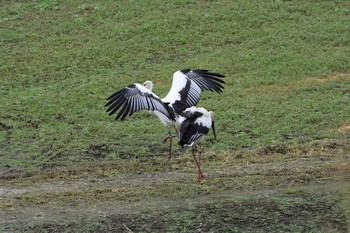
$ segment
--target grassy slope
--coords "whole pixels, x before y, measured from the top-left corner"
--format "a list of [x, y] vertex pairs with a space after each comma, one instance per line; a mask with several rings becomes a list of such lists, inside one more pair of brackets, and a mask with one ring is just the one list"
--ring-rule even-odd
[[318, 140], [348, 140], [350, 119], [350, 68], [349, 4], [342, 1], [261, 1], [257, 2], [243, 1], [173, 1], [166, 3], [155, 1], [149, 3], [129, 1], [48, 1], [0, 2], [0, 110], [0, 170], [17, 169], [35, 171], [56, 166], [69, 167], [76, 166], [91, 167], [90, 162], [103, 164], [130, 157], [131, 164], [138, 164], [150, 157], [165, 157], [166, 146], [161, 143], [165, 130], [158, 120], [144, 112], [137, 113], [125, 122], [116, 122], [104, 112], [105, 98], [114, 91], [130, 83], [153, 79], [158, 96], [164, 96], [170, 87], [172, 72], [182, 68], [207, 68], [226, 75], [226, 90], [221, 96], [204, 93], [200, 105], [217, 112], [218, 120], [219, 142], [205, 144], [207, 153], [219, 152], [229, 154], [243, 148], [268, 150], [276, 148], [292, 148], [298, 144]]

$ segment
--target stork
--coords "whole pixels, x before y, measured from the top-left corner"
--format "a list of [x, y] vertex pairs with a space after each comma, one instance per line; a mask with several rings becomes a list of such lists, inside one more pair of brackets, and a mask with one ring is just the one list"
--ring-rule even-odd
[[[193, 106], [193, 107], [188, 108], [182, 113], [183, 119], [180, 128], [180, 139], [179, 144], [183, 149], [184, 145], [192, 146], [192, 155], [197, 167], [198, 171], [198, 175], [194, 182], [200, 182], [202, 178], [208, 178], [202, 172], [200, 167], [200, 163], [202, 151], [202, 142], [205, 135], [209, 132], [210, 128], [214, 129], [213, 130], [215, 140], [216, 136], [214, 122], [214, 112], [210, 111], [209, 113], [205, 108], [198, 108]], [[199, 142], [200, 149], [199, 147], [198, 161], [195, 154], [195, 142]]]
[[174, 127], [178, 136], [178, 130], [176, 129], [176, 125], [180, 125], [181, 113], [187, 108], [194, 106], [196, 106], [200, 99], [202, 91], [210, 91], [220, 93], [222, 92], [224, 81], [220, 78], [224, 78], [226, 76], [216, 73], [210, 72], [209, 70], [197, 69], [193, 70], [189, 69], [183, 69], [173, 73], [173, 79], [171, 88], [167, 95], [162, 99], [152, 92], [153, 84], [151, 81], [145, 81], [143, 85], [137, 83], [131, 84], [108, 97], [108, 101], [105, 107], [110, 106], [106, 111], [111, 115], [119, 111], [115, 119], [124, 120], [128, 115], [130, 116], [134, 113], [141, 110], [147, 110], [153, 115], [157, 116], [163, 124], [168, 129], [168, 134], [164, 139], [164, 144], [168, 139], [170, 142], [168, 159], [170, 159], [172, 155], [172, 142], [173, 136], [169, 127]]

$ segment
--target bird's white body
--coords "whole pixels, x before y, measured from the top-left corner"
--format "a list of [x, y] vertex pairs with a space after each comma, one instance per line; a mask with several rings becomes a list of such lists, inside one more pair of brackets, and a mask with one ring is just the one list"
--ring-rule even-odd
[[[162, 102], [167, 103], [169, 103], [170, 108], [174, 108], [174, 106], [173, 106], [175, 102], [180, 101], [180, 103], [182, 98], [181, 93], [181, 91], [185, 88], [189, 81], [188, 82], [188, 77], [180, 71], [178, 71], [173, 74], [173, 80], [171, 88], [167, 95], [162, 99]], [[164, 125], [168, 126], [171, 125], [173, 126], [182, 124], [181, 123], [181, 117], [179, 114], [175, 114], [174, 119], [175, 120], [169, 120], [161, 119], [162, 116], [160, 114], [156, 114]], [[191, 82], [191, 91], [193, 92], [193, 96], [198, 96], [198, 102], [201, 93], [201, 89], [200, 88], [195, 82]]]
[[149, 111], [150, 114], [154, 116], [158, 117], [162, 124], [166, 127], [175, 126], [176, 124], [179, 125], [177, 122], [171, 119], [159, 111], [155, 110], [156, 111]]

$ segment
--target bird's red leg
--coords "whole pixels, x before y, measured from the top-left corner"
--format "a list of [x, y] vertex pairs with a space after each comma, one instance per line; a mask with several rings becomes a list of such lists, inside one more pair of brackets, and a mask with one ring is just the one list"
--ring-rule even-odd
[[168, 136], [165, 137], [163, 143], [164, 143], [168, 140], [170, 141], [169, 150], [168, 160], [170, 160], [172, 157], [172, 141], [173, 137], [170, 130], [168, 132]]
[[203, 174], [200, 168], [200, 165], [196, 158], [195, 153], [195, 149], [193, 144], [192, 149], [192, 155], [197, 167], [198, 171], [198, 177], [192, 181], [195, 183], [200, 183], [201, 181], [202, 176], [203, 178]]
[[[199, 152], [198, 161], [199, 167], [201, 162], [202, 147], [202, 143], [200, 143], [200, 148]], [[202, 178], [207, 178], [209, 177], [205, 176], [200, 170], [199, 176]]]
[[169, 153], [168, 157], [169, 161], [172, 157], [172, 145], [173, 137], [179, 137], [179, 135], [180, 135], [178, 130], [176, 128], [174, 124], [174, 127], [176, 131], [176, 135], [172, 135], [171, 131], [170, 131], [168, 127], [168, 136], [165, 137], [163, 142], [165, 143], [168, 139], [170, 142], [169, 149]]
[[200, 142], [199, 144], [200, 146], [198, 156], [198, 163], [200, 167], [201, 160], [202, 146]]
[[172, 157], [172, 136], [170, 136], [170, 140], [169, 151], [168, 159], [169, 161]]

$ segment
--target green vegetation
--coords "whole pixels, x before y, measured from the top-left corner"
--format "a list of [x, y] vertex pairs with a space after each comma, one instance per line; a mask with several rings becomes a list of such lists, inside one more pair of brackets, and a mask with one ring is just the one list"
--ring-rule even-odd
[[[105, 1], [31, 0], [27, 1], [1, 1], [0, 6], [0, 165], [0, 225], [7, 231], [59, 232], [72, 230], [108, 232], [112, 229], [140, 232], [155, 231], [166, 232], [217, 231], [248, 232], [254, 229], [263, 232], [345, 232], [350, 229], [345, 220], [350, 221], [349, 179], [350, 99], [350, 4], [345, 1], [285, 1], [281, 0], [251, 1]], [[227, 75], [223, 94], [204, 93], [199, 105], [217, 113], [218, 142], [214, 142], [212, 134], [207, 136], [204, 146], [205, 158], [203, 164], [210, 177], [200, 185], [191, 184], [191, 179], [195, 174], [194, 165], [188, 153], [175, 148], [176, 158], [166, 161], [167, 145], [162, 143], [166, 132], [158, 119], [145, 112], [138, 112], [123, 122], [117, 122], [105, 112], [106, 97], [131, 83], [151, 80], [155, 83], [154, 92], [161, 97], [165, 96], [171, 85], [173, 72], [183, 68], [203, 68]], [[28, 213], [33, 217], [27, 220]]]

